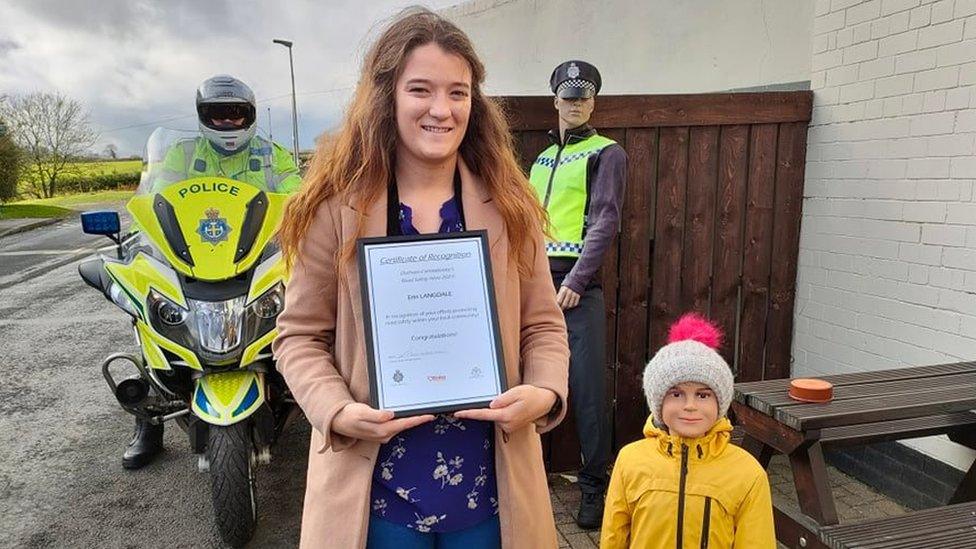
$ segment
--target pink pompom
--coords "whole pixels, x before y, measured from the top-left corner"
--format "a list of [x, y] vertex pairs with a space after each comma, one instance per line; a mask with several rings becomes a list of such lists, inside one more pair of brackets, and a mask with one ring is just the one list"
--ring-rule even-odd
[[670, 327], [668, 335], [668, 343], [672, 343], [685, 340], [692, 340], [697, 341], [713, 349], [718, 349], [721, 345], [723, 337], [722, 331], [714, 324], [707, 319], [700, 315], [695, 313], [686, 313]]

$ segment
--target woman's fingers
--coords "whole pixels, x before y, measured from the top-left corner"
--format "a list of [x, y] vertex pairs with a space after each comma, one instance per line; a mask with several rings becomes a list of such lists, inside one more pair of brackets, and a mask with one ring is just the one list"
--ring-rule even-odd
[[486, 409], [472, 409], [459, 411], [454, 413], [454, 416], [461, 419], [465, 419], [498, 422], [507, 421], [508, 415], [506, 408], [490, 409], [484, 408]]

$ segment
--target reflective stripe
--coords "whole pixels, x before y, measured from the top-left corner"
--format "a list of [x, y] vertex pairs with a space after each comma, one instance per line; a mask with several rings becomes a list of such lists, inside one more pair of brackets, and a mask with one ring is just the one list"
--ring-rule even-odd
[[184, 161], [185, 165], [184, 178], [188, 178], [196, 156], [196, 150], [197, 144], [196, 139], [185, 139], [181, 144], [184, 154]]

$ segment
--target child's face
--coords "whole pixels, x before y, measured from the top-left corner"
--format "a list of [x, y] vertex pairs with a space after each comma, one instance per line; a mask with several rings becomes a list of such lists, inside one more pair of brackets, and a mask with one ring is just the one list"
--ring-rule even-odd
[[683, 382], [669, 389], [663, 400], [662, 413], [662, 419], [672, 434], [687, 438], [697, 438], [705, 434], [718, 420], [718, 401], [714, 392], [706, 385], [695, 382]]

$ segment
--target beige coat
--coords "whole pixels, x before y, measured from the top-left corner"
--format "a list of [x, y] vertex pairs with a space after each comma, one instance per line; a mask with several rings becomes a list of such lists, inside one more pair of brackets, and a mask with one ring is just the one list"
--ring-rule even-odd
[[[285, 308], [278, 320], [279, 335], [273, 346], [278, 368], [313, 427], [301, 535], [302, 548], [364, 548], [368, 523], [370, 485], [379, 444], [345, 437], [330, 430], [333, 417], [346, 403], [370, 401], [359, 278], [355, 260], [342, 267], [347, 283], [340, 286], [336, 276], [336, 253], [342, 243], [354, 238], [360, 218], [365, 216], [364, 236], [385, 236], [387, 198], [385, 192], [366, 213], [338, 199], [327, 200], [320, 206], [300, 250], [286, 294]], [[552, 429], [562, 420], [566, 409], [569, 352], [563, 315], [556, 304], [541, 233], [525, 236], [535, 239], [535, 268], [530, 278], [521, 278], [510, 256], [505, 224], [481, 180], [461, 164], [462, 200], [467, 230], [487, 229], [508, 387], [525, 383], [555, 391], [562, 402], [561, 412], [504, 437], [499, 427], [495, 429], [495, 452], [501, 535], [504, 549], [540, 549], [557, 547], [557, 537], [544, 468], [539, 433]]]

